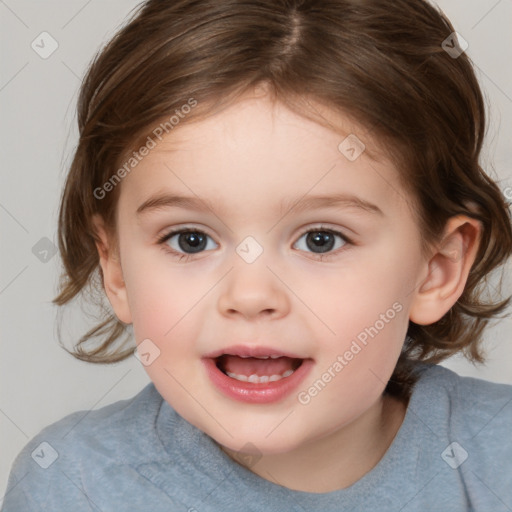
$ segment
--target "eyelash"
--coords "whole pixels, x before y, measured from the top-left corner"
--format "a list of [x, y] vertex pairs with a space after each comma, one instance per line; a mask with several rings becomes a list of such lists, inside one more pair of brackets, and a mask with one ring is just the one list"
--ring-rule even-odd
[[[322, 254], [323, 253], [311, 253], [314, 257], [313, 259], [324, 261], [330, 259], [330, 257], [338, 255], [342, 251], [346, 250], [346, 245], [354, 245], [351, 239], [342, 233], [331, 228], [328, 228], [324, 226], [317, 226], [303, 231], [298, 237], [297, 241], [301, 239], [306, 234], [314, 232], [326, 232], [340, 237], [343, 241], [344, 245], [334, 251]], [[207, 233], [199, 229], [191, 228], [181, 228], [167, 233], [158, 238], [157, 244], [163, 246], [164, 250], [180, 261], [185, 261], [186, 262], [192, 259], [195, 254], [181, 253], [169, 247], [167, 243], [174, 235], [186, 233], [195, 233], [204, 235], [211, 238]]]

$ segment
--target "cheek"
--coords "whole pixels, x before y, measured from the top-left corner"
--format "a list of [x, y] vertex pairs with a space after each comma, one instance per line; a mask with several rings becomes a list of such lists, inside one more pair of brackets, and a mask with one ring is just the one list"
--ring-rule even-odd
[[[407, 330], [408, 321], [406, 308], [395, 302], [390, 308], [381, 308], [377, 301], [370, 305], [377, 315], [368, 310], [368, 304], [360, 304], [362, 310], [358, 311], [358, 304], [351, 304], [350, 309], [339, 315], [339, 319], [336, 325], [337, 335], [327, 344], [324, 337], [322, 350], [319, 350], [318, 371], [301, 389], [297, 397], [300, 404], [309, 415], [321, 417], [329, 410], [329, 416], [321, 428], [336, 429], [340, 425], [351, 421], [373, 405], [382, 394], [392, 374], [401, 351]], [[333, 404], [342, 404], [342, 407], [333, 407]]]
[[406, 260], [395, 251], [382, 251], [373, 254], [358, 252], [358, 257], [348, 263], [346, 268], [302, 278], [303, 286], [300, 292], [311, 309], [325, 324], [325, 333], [346, 339], [357, 336], [361, 331], [378, 323], [378, 327], [382, 325], [380, 320], [382, 315], [392, 322], [386, 323], [386, 331], [391, 324], [403, 323], [408, 320], [401, 315], [398, 322], [394, 320], [402, 310], [407, 310], [415, 284], [416, 269], [414, 260]]
[[177, 271], [168, 265], [160, 254], [149, 251], [139, 251], [135, 248], [127, 248], [124, 253], [126, 256], [123, 260], [123, 274], [125, 280], [128, 300], [133, 322], [133, 327], [137, 342], [147, 338], [157, 341], [167, 337], [190, 307], [194, 297], [193, 284], [186, 282], [185, 273]]
[[[395, 249], [362, 256], [350, 266], [350, 271], [336, 273], [315, 282], [315, 288], [311, 294], [311, 307], [329, 329], [319, 326], [325, 334], [318, 338], [317, 355], [321, 373], [319, 387], [330, 379], [329, 389], [318, 402], [326, 406], [332, 400], [342, 397], [344, 403], [356, 410], [362, 403], [371, 403], [383, 390], [395, 367], [405, 339], [409, 323], [408, 312], [415, 280], [415, 259], [405, 260]], [[337, 377], [332, 378], [329, 372]]]

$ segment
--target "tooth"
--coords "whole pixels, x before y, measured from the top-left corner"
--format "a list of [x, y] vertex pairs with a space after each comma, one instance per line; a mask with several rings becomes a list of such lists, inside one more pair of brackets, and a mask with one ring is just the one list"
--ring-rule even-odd
[[271, 355], [270, 358], [275, 359], [279, 358], [282, 356], [276, 355]]
[[268, 356], [257, 356], [254, 358], [261, 359], [267, 359], [270, 357]]
[[259, 383], [265, 383], [278, 381], [284, 378], [288, 377], [294, 373], [294, 370], [288, 370], [281, 375], [275, 374], [270, 376], [266, 375], [260, 376], [253, 374], [249, 376], [236, 374], [232, 372], [226, 372], [227, 376], [234, 379], [242, 382]]
[[245, 358], [249, 358], [252, 356], [240, 356], [238, 357]]

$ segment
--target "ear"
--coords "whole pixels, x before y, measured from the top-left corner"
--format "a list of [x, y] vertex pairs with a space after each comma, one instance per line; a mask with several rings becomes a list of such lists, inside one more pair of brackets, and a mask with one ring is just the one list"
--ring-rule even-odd
[[447, 223], [442, 241], [440, 245], [427, 263], [426, 275], [416, 292], [409, 313], [411, 322], [421, 325], [428, 325], [436, 322], [444, 316], [453, 306], [463, 293], [471, 268], [475, 260], [479, 246], [481, 234], [481, 226], [479, 221], [465, 216], [457, 216], [451, 218]]
[[109, 301], [118, 319], [123, 323], [128, 324], [132, 323], [131, 314], [127, 298], [126, 286], [124, 280], [117, 246], [108, 234], [104, 224], [103, 219], [98, 215], [94, 215], [93, 222], [97, 236], [96, 246], [98, 251], [103, 281], [104, 288]]

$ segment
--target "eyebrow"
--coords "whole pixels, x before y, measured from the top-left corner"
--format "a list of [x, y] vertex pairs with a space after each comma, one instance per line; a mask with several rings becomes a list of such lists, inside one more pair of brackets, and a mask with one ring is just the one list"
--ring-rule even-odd
[[[353, 208], [366, 212], [383, 216], [384, 214], [380, 208], [372, 203], [350, 194], [337, 194], [326, 196], [307, 196], [297, 199], [292, 200], [288, 199], [283, 200], [280, 205], [280, 214], [286, 214], [291, 211], [300, 212], [321, 208], [329, 208], [338, 207]], [[140, 205], [137, 210], [137, 214], [141, 214], [145, 212], [163, 209], [173, 207], [177, 207], [204, 212], [207, 211], [214, 211], [214, 207], [209, 201], [196, 197], [191, 197], [167, 194], [161, 194], [149, 198]]]
[[166, 194], [161, 194], [149, 198], [138, 207], [137, 214], [153, 210], [158, 210], [170, 207], [179, 207], [193, 210], [202, 211], [213, 210], [212, 205], [206, 200], [195, 197], [190, 197]]
[[283, 201], [281, 205], [281, 213], [292, 211], [299, 212], [320, 208], [331, 208], [336, 207], [355, 208], [370, 213], [384, 216], [384, 214], [378, 206], [368, 201], [362, 199], [354, 195], [348, 194], [336, 194], [327, 196], [307, 196], [293, 201], [287, 200]]

